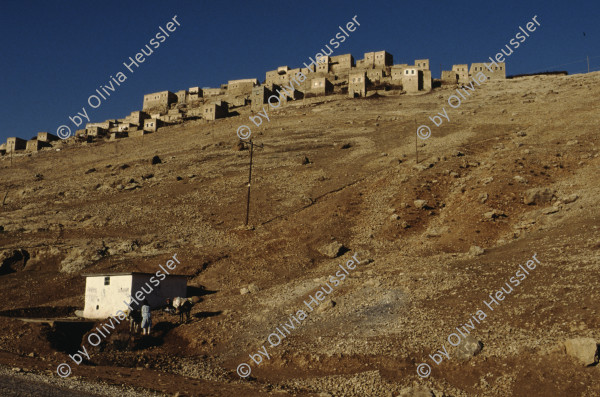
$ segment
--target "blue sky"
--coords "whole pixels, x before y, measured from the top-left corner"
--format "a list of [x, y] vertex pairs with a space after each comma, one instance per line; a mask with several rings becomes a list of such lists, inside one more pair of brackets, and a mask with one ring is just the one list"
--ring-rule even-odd
[[[2, 91], [0, 106], [0, 142], [13, 135], [29, 140], [39, 131], [54, 132], [62, 124], [75, 128], [69, 118], [84, 108], [92, 121], [124, 117], [132, 111], [141, 109], [143, 94], [165, 90], [175, 91], [193, 86], [216, 87], [232, 79], [257, 77], [263, 82], [266, 71], [282, 65], [298, 67], [327, 43], [338, 31], [338, 25], [343, 25], [356, 15], [360, 25], [332, 55], [352, 53], [356, 59], [362, 58], [364, 52], [386, 49], [394, 55], [394, 63], [411, 63], [418, 58], [429, 58], [434, 78], [439, 76], [440, 66], [447, 71], [452, 64], [482, 61], [495, 54], [536, 14], [541, 25], [507, 60], [507, 73], [514, 74], [551, 70], [566, 70], [570, 73], [583, 72], [588, 68], [584, 60], [589, 54], [591, 70], [600, 70], [600, 1], [498, 1], [494, 2], [390, 1], [230, 1], [225, 3], [216, 1], [21, 1], [1, 0], [0, 5], [0, 84]], [[131, 74], [122, 64], [141, 50], [175, 14], [181, 25]], [[88, 98], [102, 85], [107, 85], [118, 72], [125, 72], [127, 79], [94, 110], [88, 103]]]

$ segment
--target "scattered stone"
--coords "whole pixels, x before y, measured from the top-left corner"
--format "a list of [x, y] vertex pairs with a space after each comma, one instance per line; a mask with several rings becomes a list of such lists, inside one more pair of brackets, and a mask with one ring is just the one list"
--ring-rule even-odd
[[158, 164], [162, 163], [162, 162], [159, 156], [157, 155], [156, 155], [152, 158], [151, 163], [153, 165]]
[[301, 159], [301, 164], [303, 165], [310, 164], [310, 159], [309, 161], [308, 157], [304, 156], [302, 160]]
[[482, 248], [478, 246], [471, 246], [469, 252], [470, 255], [473, 256], [479, 256], [483, 254], [484, 254], [485, 250]]
[[472, 335], [468, 335], [467, 337], [462, 340], [455, 354], [458, 359], [463, 360], [467, 360], [476, 355], [482, 350], [483, 346], [482, 342], [478, 340]]
[[486, 185], [494, 181], [494, 178], [490, 176], [490, 177], [485, 178], [481, 180], [482, 184], [485, 185]]
[[564, 198], [563, 199], [562, 201], [566, 204], [569, 204], [574, 202], [580, 197], [576, 194], [572, 194]]
[[410, 226], [406, 221], [402, 221], [401, 223], [401, 227], [405, 229], [409, 228]]
[[526, 136], [527, 134], [523, 131], [518, 131], [516, 134], [517, 136], [522, 137]]
[[559, 211], [561, 209], [558, 207], [552, 206], [554, 207], [549, 207], [544, 209], [542, 212], [543, 214], [547, 215], [555, 213]]
[[488, 193], [481, 193], [479, 196], [479, 200], [481, 203], [485, 203], [488, 199], [489, 197]]
[[506, 217], [508, 216], [501, 211], [494, 209], [492, 210], [487, 212], [483, 214], [486, 219], [494, 220], [499, 218], [502, 217]]
[[43, 180], [43, 175], [39, 173], [36, 173], [34, 176], [34, 180], [37, 181], [39, 181]]
[[398, 397], [435, 397], [434, 393], [424, 386], [415, 386], [413, 387], [407, 387], [401, 390], [399, 395], [398, 393]]
[[333, 300], [330, 299], [322, 303], [318, 306], [317, 311], [319, 313], [321, 313], [329, 309], [333, 308], [336, 304]]
[[129, 168], [129, 165], [128, 164], [124, 164], [118, 167], [122, 170]]
[[190, 179], [192, 179], [196, 177], [196, 175], [194, 174], [189, 174], [186, 176]]
[[352, 147], [351, 143], [346, 143], [340, 146], [342, 147], [339, 148], [343, 149], [347, 149]]
[[91, 168], [87, 170], [87, 172], [86, 170], [84, 174], [89, 174], [97, 171], [96, 170], [95, 168]]
[[525, 178], [519, 175], [517, 175], [512, 178], [516, 181], [516, 182], [526, 184], [528, 183], [528, 180]]
[[153, 173], [148, 173], [146, 174], [145, 174], [141, 176], [142, 180], [146, 180], [151, 178], [155, 176], [154, 175]]
[[345, 247], [340, 243], [336, 241], [335, 241], [331, 243], [318, 249], [318, 250], [321, 254], [326, 256], [330, 258], [335, 258], [347, 251], [346, 247]]
[[249, 292], [247, 288], [245, 287], [240, 289], [240, 294], [243, 295], [248, 294]]
[[248, 284], [247, 288], [250, 293], [256, 293], [261, 289], [255, 284], [253, 283], [249, 285]]
[[570, 140], [568, 141], [567, 142], [567, 146], [570, 146], [575, 145], [579, 143], [578, 140]]
[[527, 205], [534, 204], [546, 203], [551, 201], [554, 196], [553, 192], [547, 188], [534, 188], [526, 191], [523, 199], [523, 203]]
[[594, 339], [590, 338], [574, 338], [568, 340], [564, 342], [565, 349], [567, 354], [577, 359], [585, 366], [593, 365], [598, 362], [598, 357], [597, 355], [598, 347]]
[[177, 176], [176, 179], [178, 181], [180, 181], [184, 179], [180, 176]]
[[393, 221], [400, 220], [400, 216], [397, 214], [392, 214], [390, 218]]
[[419, 209], [424, 209], [427, 205], [427, 200], [415, 200], [413, 203], [416, 208]]

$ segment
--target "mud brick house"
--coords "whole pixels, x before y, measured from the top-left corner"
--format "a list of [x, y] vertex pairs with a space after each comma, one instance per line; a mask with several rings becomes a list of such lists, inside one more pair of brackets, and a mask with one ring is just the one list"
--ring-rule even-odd
[[268, 89], [265, 85], [261, 85], [253, 88], [250, 96], [251, 104], [251, 109], [255, 111], [257, 110], [261, 110], [264, 104], [266, 104], [269, 96], [273, 95], [272, 91]]
[[152, 119], [145, 120], [144, 123], [143, 129], [146, 131], [152, 132], [156, 132], [158, 128], [162, 127], [163, 123], [160, 119], [156, 118], [150, 118]]
[[48, 142], [57, 141], [59, 138], [57, 136], [47, 132], [38, 132], [37, 136], [37, 140], [43, 142]]
[[[167, 275], [155, 288], [150, 288], [145, 284], [152, 285], [150, 278], [156, 275], [152, 273], [129, 272], [131, 273], [98, 273], [82, 274], [86, 278], [85, 301], [83, 317], [91, 319], [103, 319], [115, 314], [119, 310], [123, 311], [128, 310], [127, 302], [134, 308], [140, 308], [141, 304], [136, 304], [132, 299], [136, 299], [136, 295], [145, 297], [152, 309], [164, 306], [167, 298], [187, 297], [187, 277], [182, 275]], [[148, 295], [145, 290], [152, 290]]]
[[469, 79], [469, 69], [467, 64], [457, 64], [452, 66], [452, 71], [456, 73], [458, 76], [458, 83], [466, 83]]
[[11, 137], [7, 139], [6, 146], [6, 153], [9, 153], [21, 150], [25, 150], [27, 146], [27, 141], [17, 137]]
[[330, 69], [332, 73], [337, 74], [345, 72], [348, 73], [351, 68], [355, 67], [354, 57], [350, 54], [345, 54], [343, 55], [333, 56], [330, 58], [331, 62], [330, 65]]
[[170, 105], [177, 102], [178, 98], [175, 94], [169, 91], [163, 91], [161, 92], [153, 93], [144, 95], [143, 102], [143, 111], [150, 109], [157, 108], [166, 108]]
[[[469, 77], [474, 77], [478, 72], [482, 72], [491, 80], [506, 79], [506, 70], [505, 63], [501, 62], [495, 63], [491, 62], [488, 65], [491, 71], [487, 68], [485, 63], [472, 63], [469, 72]], [[468, 77], [464, 83], [468, 83], [469, 79]], [[458, 82], [463, 83], [462, 80]]]
[[49, 143], [37, 140], [38, 139], [34, 139], [32, 140], [28, 140], [26, 146], [26, 151], [29, 152], [36, 152], [45, 147], [52, 147]]
[[227, 94], [232, 96], [243, 95], [249, 95], [252, 93], [252, 89], [259, 84], [258, 79], [254, 78], [249, 79], [229, 80], [227, 86]]
[[201, 100], [203, 96], [203, 92], [201, 88], [199, 87], [190, 87], [188, 90], [188, 97], [190, 102]]
[[207, 120], [214, 120], [219, 118], [223, 118], [227, 117], [228, 113], [228, 103], [224, 101], [215, 101], [217, 102], [210, 103], [204, 106], [203, 109], [202, 117]]
[[333, 92], [333, 85], [327, 78], [323, 77], [318, 77], [311, 80], [311, 86], [310, 93], [317, 95], [326, 95]]
[[349, 73], [348, 88], [348, 94], [350, 98], [358, 97], [362, 97], [366, 96], [367, 91], [366, 87], [366, 73], [363, 71], [359, 72]]

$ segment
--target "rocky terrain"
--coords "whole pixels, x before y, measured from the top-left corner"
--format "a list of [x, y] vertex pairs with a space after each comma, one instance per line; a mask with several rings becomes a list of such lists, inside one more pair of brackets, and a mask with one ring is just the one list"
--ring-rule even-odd
[[[292, 102], [270, 114], [270, 121], [253, 131], [254, 146], [249, 225], [244, 227], [249, 157], [248, 145], [240, 145], [235, 129], [248, 121], [249, 109], [217, 122], [192, 121], [140, 138], [63, 146], [33, 154], [0, 158], [0, 342], [0, 390], [45, 395], [100, 395], [259, 396], [600, 396], [596, 351], [600, 336], [598, 289], [600, 254], [599, 174], [600, 72], [569, 76], [536, 76], [488, 82], [454, 110], [446, 102], [456, 87], [442, 87], [422, 96], [383, 91], [364, 99], [350, 99], [336, 95]], [[176, 273], [189, 275], [189, 291], [196, 301], [190, 322], [178, 325], [175, 318], [156, 312], [152, 337], [130, 337], [124, 323], [78, 367], [69, 358], [90, 328], [46, 321], [24, 322], [19, 318], [41, 319], [73, 316], [74, 310], [84, 308], [84, 272], [154, 271], [175, 252], [181, 261]], [[271, 348], [267, 338], [290, 319], [353, 255], [360, 261], [343, 282], [276, 346]], [[485, 306], [521, 266], [530, 273], [498, 305]], [[474, 327], [465, 342], [453, 348], [447, 338], [470, 320]], [[428, 119], [445, 107], [451, 120], [436, 128]], [[415, 139], [415, 128], [423, 123], [432, 126], [428, 140]], [[72, 376], [60, 379], [55, 369], [62, 362], [71, 362]], [[258, 365], [249, 358], [263, 346], [270, 355]], [[251, 375], [242, 379], [235, 371], [240, 363], [250, 364]], [[421, 362], [431, 366], [431, 376], [421, 378], [416, 371]], [[439, 366], [429, 356], [448, 349]], [[525, 267], [534, 254], [540, 263], [532, 270]], [[479, 309], [487, 315], [481, 322], [473, 323]]]

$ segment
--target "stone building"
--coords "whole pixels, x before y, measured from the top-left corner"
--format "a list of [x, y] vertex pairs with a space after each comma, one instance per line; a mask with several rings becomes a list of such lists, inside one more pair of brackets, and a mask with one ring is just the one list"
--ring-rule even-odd
[[214, 120], [219, 118], [223, 118], [227, 117], [228, 113], [228, 103], [224, 101], [217, 101], [205, 105], [203, 108], [203, 112], [202, 117], [206, 120]]
[[441, 74], [441, 81], [442, 85], [454, 85], [458, 83], [458, 74], [454, 71], [442, 71]]
[[368, 69], [366, 71], [365, 70], [367, 78], [370, 82], [379, 83], [385, 76], [385, 70], [381, 68], [376, 68], [372, 69]]
[[429, 63], [429, 59], [418, 59], [414, 61], [414, 65], [417, 69], [424, 70], [430, 70]]
[[327, 78], [323, 77], [318, 77], [311, 80], [311, 86], [310, 93], [317, 95], [326, 95], [333, 92], [333, 85]]
[[198, 100], [202, 99], [203, 95], [203, 90], [199, 87], [190, 87], [188, 90], [188, 97], [190, 102], [198, 101]]
[[186, 104], [188, 99], [188, 94], [187, 90], [179, 90], [181, 91], [177, 91], [175, 94], [177, 97], [177, 103], [180, 104]]
[[366, 85], [367, 80], [365, 71], [361, 71], [359, 72], [354, 72], [349, 74], [348, 87], [348, 94], [350, 98], [359, 97], [365, 97], [367, 92]]
[[35, 139], [31, 139], [33, 140], [28, 140], [26, 144], [26, 151], [29, 152], [36, 152], [45, 147], [52, 147], [49, 143]]
[[6, 153], [9, 153], [21, 150], [25, 150], [27, 147], [27, 141], [17, 137], [11, 137], [7, 139], [6, 146]]
[[405, 69], [402, 81], [403, 89], [408, 93], [417, 92], [423, 89], [423, 71], [418, 69], [414, 67], [410, 67]]
[[164, 91], [160, 92], [144, 95], [143, 104], [143, 111], [150, 109], [157, 108], [166, 108], [170, 105], [177, 102], [178, 98], [175, 94], [169, 91]]
[[135, 111], [130, 113], [130, 115], [126, 117], [124, 121], [133, 125], [139, 126], [143, 125], [143, 121], [148, 118], [150, 118], [148, 114], [142, 111]]
[[331, 60], [330, 69], [334, 74], [338, 74], [341, 72], [347, 72], [355, 66], [354, 57], [350, 54], [345, 54], [343, 55], [333, 56], [329, 59]]
[[392, 66], [393, 62], [393, 55], [385, 51], [379, 51], [377, 52], [372, 52], [364, 53], [364, 58], [358, 61], [356, 67], [359, 68], [364, 68], [385, 67]]
[[38, 132], [37, 136], [37, 140], [43, 142], [48, 142], [57, 141], [59, 138], [57, 136], [47, 132]]
[[458, 83], [463, 84], [461, 83], [466, 83], [469, 79], [469, 69], [467, 64], [458, 64], [452, 66], [452, 71], [456, 73], [458, 77]]
[[205, 98], [208, 97], [216, 96], [224, 94], [224, 90], [220, 88], [202, 88], [203, 97]]
[[88, 137], [89, 136], [96, 137], [100, 137], [106, 135], [108, 131], [108, 130], [105, 129], [100, 127], [94, 126], [96, 127], [88, 127], [84, 130]]
[[[478, 72], [482, 72], [491, 80], [506, 79], [506, 72], [505, 63], [501, 62], [495, 63], [492, 62], [487, 65], [492, 69], [491, 71], [487, 68], [485, 63], [472, 63], [469, 72], [469, 76], [475, 76]], [[464, 83], [468, 82], [468, 77], [466, 82]]]
[[258, 79], [254, 78], [249, 79], [229, 80], [227, 86], [227, 94], [232, 96], [243, 95], [249, 95], [252, 93], [252, 89], [259, 84]]
[[159, 128], [163, 126], [163, 124], [162, 120], [156, 118], [152, 118], [144, 121], [143, 130], [145, 131], [152, 132], [156, 132]]
[[250, 96], [251, 104], [251, 110], [256, 111], [261, 110], [265, 103], [267, 105], [267, 99], [274, 93], [264, 85], [259, 85], [261, 86], [254, 87]]

